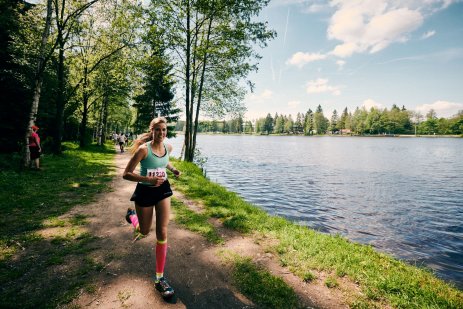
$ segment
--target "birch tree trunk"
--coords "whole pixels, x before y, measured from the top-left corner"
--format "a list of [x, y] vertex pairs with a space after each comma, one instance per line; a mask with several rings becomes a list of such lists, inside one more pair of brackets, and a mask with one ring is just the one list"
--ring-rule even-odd
[[86, 145], [87, 123], [88, 119], [89, 107], [89, 94], [88, 89], [89, 85], [88, 76], [88, 71], [87, 66], [85, 66], [84, 71], [84, 77], [83, 75], [84, 80], [82, 84], [82, 102], [83, 106], [82, 115], [82, 120], [80, 126], [80, 147], [85, 147]]
[[193, 150], [193, 157], [194, 155], [194, 151], [196, 147], [196, 141], [197, 131], [199, 123], [199, 116], [200, 108], [202, 97], [206, 69], [208, 52], [207, 51], [209, 47], [211, 30], [212, 29], [213, 15], [214, 14], [211, 14], [208, 27], [206, 41], [206, 52], [204, 53], [202, 70], [201, 74], [197, 105], [195, 119], [193, 138], [192, 148]]
[[23, 162], [25, 167], [28, 167], [30, 163], [30, 151], [28, 146], [29, 142], [29, 137], [32, 132], [31, 128], [35, 123], [40, 99], [41, 91], [43, 80], [43, 74], [46, 64], [45, 56], [46, 52], [45, 48], [47, 43], [50, 31], [52, 10], [52, 0], [47, 0], [47, 10], [44, 29], [42, 35], [39, 52], [39, 57], [37, 65], [37, 70], [34, 82], [33, 98], [32, 101], [31, 110], [29, 116], [29, 120], [25, 138]]
[[65, 99], [64, 94], [65, 90], [64, 61], [64, 47], [65, 43], [61, 33], [57, 34], [61, 37], [59, 41], [58, 64], [58, 75], [57, 73], [58, 81], [58, 90], [56, 104], [55, 128], [54, 133], [54, 137], [53, 150], [54, 154], [61, 154], [62, 150], [61, 147], [61, 143], [63, 132], [63, 123], [64, 111]]
[[106, 139], [107, 126], [108, 116], [108, 109], [109, 99], [107, 94], [105, 92], [105, 95], [103, 99], [103, 113], [102, 132], [101, 136], [102, 140], [102, 145], [105, 143]]

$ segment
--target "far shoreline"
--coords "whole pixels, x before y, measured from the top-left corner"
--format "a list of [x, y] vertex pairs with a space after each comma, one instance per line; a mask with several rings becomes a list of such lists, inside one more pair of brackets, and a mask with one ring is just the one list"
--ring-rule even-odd
[[[212, 135], [245, 136], [290, 136], [313, 137], [358, 137], [362, 138], [363, 137], [374, 137], [383, 138], [387, 137], [400, 138], [463, 138], [463, 135], [425, 135], [403, 134], [370, 134], [358, 135], [342, 134], [344, 135], [336, 134], [310, 135], [298, 134], [266, 134], [244, 133], [234, 133], [212, 132], [198, 132], [197, 135]], [[178, 135], [183, 135], [186, 133], [182, 131], [174, 131]]]

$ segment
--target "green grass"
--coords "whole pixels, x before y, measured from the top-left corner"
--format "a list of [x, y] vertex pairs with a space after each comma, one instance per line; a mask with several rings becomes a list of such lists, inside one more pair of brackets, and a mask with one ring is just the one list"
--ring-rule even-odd
[[[0, 211], [9, 215], [0, 217], [0, 236], [10, 239], [41, 227], [44, 219], [61, 215], [75, 205], [87, 203], [92, 201], [96, 193], [104, 192], [107, 188], [107, 184], [112, 178], [112, 170], [111, 165], [114, 151], [105, 147], [103, 152], [97, 152], [100, 148], [96, 146], [90, 147], [84, 151], [78, 150], [76, 144], [64, 143], [65, 152], [60, 156], [46, 156], [41, 159], [42, 171], [27, 170], [22, 173], [14, 169], [3, 169], [0, 173]], [[8, 160], [8, 157], [1, 160]], [[11, 164], [12, 167], [18, 164]]]
[[175, 221], [181, 224], [191, 231], [198, 233], [202, 235], [209, 241], [216, 244], [223, 244], [223, 239], [218, 235], [216, 230], [212, 224], [208, 222], [209, 217], [204, 214], [199, 214], [192, 211], [182, 203], [173, 197], [172, 200], [173, 211], [175, 214]]
[[251, 259], [235, 257], [233, 263], [233, 279], [239, 290], [248, 297], [260, 308], [279, 308], [283, 309], [288, 308], [294, 309], [300, 307], [297, 296], [293, 290], [280, 278], [272, 275], [266, 270], [256, 264], [252, 263]]
[[399, 308], [463, 308], [463, 293], [449, 284], [439, 279], [428, 270], [413, 266], [376, 251], [370, 246], [353, 243], [340, 236], [330, 236], [292, 223], [282, 218], [271, 216], [254, 206], [246, 202], [235, 193], [230, 192], [221, 186], [211, 182], [204, 177], [199, 168], [190, 163], [177, 161], [173, 164], [182, 171], [182, 176], [177, 180], [173, 180], [175, 187], [192, 199], [201, 200], [205, 206], [205, 215], [221, 219], [226, 226], [244, 233], [259, 233], [278, 240], [278, 245], [272, 248], [278, 255], [283, 265], [288, 267], [293, 272], [304, 280], [313, 280], [312, 271], [323, 271], [332, 275], [326, 285], [334, 287], [338, 284], [337, 278], [346, 277], [351, 281], [358, 284], [365, 296], [357, 296], [351, 305], [357, 307], [369, 307], [380, 303]]
[[[0, 297], [0, 308], [53, 308], [72, 299], [80, 289], [88, 285], [89, 274], [101, 268], [101, 264], [91, 259], [91, 253], [96, 249], [95, 238], [84, 229], [88, 219], [84, 215], [64, 216], [73, 206], [80, 204], [84, 205], [94, 201], [97, 193], [109, 191], [109, 182], [114, 175], [113, 160], [115, 152], [112, 146], [104, 147], [91, 146], [82, 150], [72, 143], [63, 143], [64, 153], [59, 156], [46, 155], [41, 158], [42, 171], [19, 170], [19, 158], [9, 155], [1, 155], [0, 159], [2, 163], [0, 175], [0, 209], [2, 213], [0, 220]], [[45, 236], [40, 232], [44, 230], [51, 231]]]
[[336, 278], [332, 276], [328, 276], [330, 277], [327, 277], [325, 281], [325, 285], [329, 288], [334, 288], [339, 286], [339, 284], [336, 279]]

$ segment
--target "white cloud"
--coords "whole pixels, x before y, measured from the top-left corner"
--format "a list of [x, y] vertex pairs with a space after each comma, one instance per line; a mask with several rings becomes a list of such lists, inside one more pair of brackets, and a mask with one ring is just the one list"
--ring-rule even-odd
[[293, 109], [298, 107], [301, 103], [300, 101], [294, 100], [292, 101], [290, 101], [287, 103], [288, 107], [293, 108]]
[[343, 44], [337, 45], [331, 53], [332, 54], [336, 56], [344, 58], [347, 57], [351, 56], [354, 52], [358, 51], [358, 47], [355, 44], [351, 43], [345, 43]]
[[307, 83], [307, 87], [306, 89], [307, 93], [321, 93], [328, 92], [332, 94], [333, 95], [340, 95], [341, 93], [340, 88], [341, 90], [341, 86], [333, 86], [328, 84], [328, 79], [324, 79], [318, 78], [320, 79], [310, 81]]
[[435, 35], [436, 33], [436, 31], [432, 30], [433, 31], [429, 31], [423, 34], [421, 38], [421, 39], [425, 40], [423, 39], [427, 39]]
[[309, 13], [317, 13], [322, 11], [327, 7], [321, 4], [311, 4], [305, 11]]
[[450, 5], [457, 2], [462, 1], [460, 0], [441, 0], [443, 1], [438, 0], [436, 1], [432, 1], [435, 2], [442, 3], [441, 9], [445, 9], [446, 8]]
[[[329, 1], [323, 0], [271, 0], [268, 7], [276, 7], [297, 5], [300, 6], [302, 12], [312, 13], [327, 9], [327, 8], [341, 5], [348, 6], [352, 6], [359, 5], [371, 7], [377, 7], [384, 5], [390, 8], [403, 7], [407, 7], [421, 10], [427, 14], [431, 14], [446, 8], [452, 4], [455, 3], [461, 2], [461, 0], [333, 0]], [[37, 2], [36, 0], [31, 2]]]
[[364, 100], [362, 107], [363, 107], [368, 111], [373, 107], [379, 109], [380, 109], [384, 108], [383, 104], [380, 103], [375, 101], [374, 100], [369, 98], [369, 99]]
[[346, 63], [346, 61], [342, 60], [337, 60], [336, 63], [338, 66], [338, 70], [342, 70], [344, 66]]
[[273, 93], [272, 91], [268, 89], [264, 89], [261, 93], [257, 94], [248, 94], [247, 97], [247, 101], [256, 103], [259, 102], [264, 102], [264, 101], [272, 98], [273, 97]]
[[[333, 50], [331, 54], [340, 57], [348, 57], [355, 53], [375, 53], [396, 42], [406, 42], [410, 33], [418, 28], [423, 22], [424, 18], [419, 8], [410, 4], [414, 1], [397, 1], [375, 0], [354, 1], [338, 0], [332, 0], [331, 5], [336, 8], [336, 12], [332, 15], [327, 32], [329, 39], [341, 41]], [[412, 8], [407, 7], [408, 4]]]
[[459, 110], [463, 110], [463, 103], [448, 102], [448, 101], [439, 100], [431, 104], [426, 104], [418, 105], [415, 109], [415, 111], [419, 112], [424, 115], [430, 111], [431, 109], [435, 110], [439, 118], [440, 117], [450, 117], [456, 114]]
[[318, 53], [308, 53], [298, 52], [294, 54], [293, 54], [291, 58], [286, 61], [286, 63], [290, 65], [294, 65], [300, 68], [301, 68], [308, 63], [311, 62], [325, 59], [326, 55]]

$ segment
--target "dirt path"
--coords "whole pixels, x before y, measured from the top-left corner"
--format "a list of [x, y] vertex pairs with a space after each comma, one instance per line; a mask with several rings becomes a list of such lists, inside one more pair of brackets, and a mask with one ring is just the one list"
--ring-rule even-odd
[[[272, 254], [266, 253], [254, 240], [223, 228], [217, 223], [226, 241], [225, 245], [215, 246], [208, 243], [203, 237], [182, 228], [173, 221], [169, 225], [169, 247], [165, 274], [175, 289], [177, 295], [169, 302], [165, 302], [154, 288], [152, 279], [155, 268], [155, 256], [154, 252], [155, 238], [154, 228], [148, 236], [133, 243], [133, 230], [124, 218], [127, 208], [132, 206], [129, 200], [136, 183], [123, 180], [121, 176], [129, 157], [127, 153], [122, 154], [118, 153], [115, 160], [117, 175], [112, 183], [113, 192], [102, 195], [95, 204], [75, 208], [67, 215], [84, 214], [89, 216], [89, 232], [98, 237], [99, 249], [91, 254], [94, 259], [104, 262], [105, 266], [94, 279], [94, 284], [92, 290], [82, 290], [78, 297], [65, 307], [73, 308], [77, 307], [84, 308], [252, 308], [257, 307], [233, 287], [228, 270], [223, 264], [217, 254], [217, 250], [228, 249], [243, 255], [251, 256], [257, 262], [265, 266], [275, 275], [282, 277], [296, 292], [306, 308], [346, 308], [342, 301], [346, 297], [340, 289], [328, 289], [322, 283], [322, 278], [310, 284], [305, 283], [280, 266]], [[201, 208], [177, 192], [176, 197], [194, 209]]]

